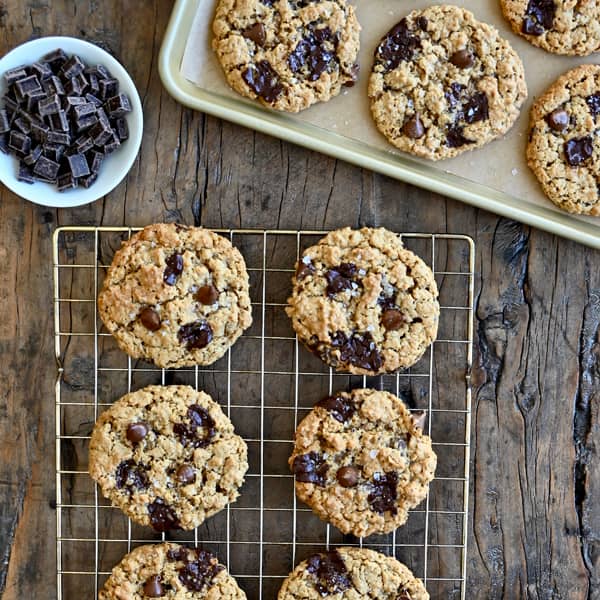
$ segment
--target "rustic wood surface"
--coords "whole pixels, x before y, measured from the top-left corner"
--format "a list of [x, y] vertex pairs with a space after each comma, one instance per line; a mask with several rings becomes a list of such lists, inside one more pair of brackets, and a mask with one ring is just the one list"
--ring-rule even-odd
[[141, 153], [126, 181], [105, 199], [75, 210], [55, 210], [27, 204], [0, 186], [0, 383], [0, 594], [5, 600], [55, 597], [54, 385], [56, 374], [53, 347], [51, 236], [56, 226], [69, 224], [140, 225], [167, 219], [216, 227], [300, 228], [323, 229], [347, 225], [384, 225], [396, 230], [464, 233], [473, 237], [477, 245], [476, 316], [476, 353], [472, 443], [471, 525], [469, 535], [468, 598], [600, 599], [600, 472], [599, 449], [600, 367], [600, 253], [577, 244], [181, 107], [163, 89], [157, 71], [157, 55], [173, 3], [165, 1], [69, 0], [0, 0], [0, 55], [32, 37], [51, 34], [75, 35], [106, 45], [127, 66], [138, 87], [144, 104], [145, 130]]

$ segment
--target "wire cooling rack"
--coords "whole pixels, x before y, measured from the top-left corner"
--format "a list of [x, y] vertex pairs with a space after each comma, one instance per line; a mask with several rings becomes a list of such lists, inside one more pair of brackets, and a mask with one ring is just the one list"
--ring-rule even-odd
[[[380, 377], [359, 377], [335, 373], [298, 344], [284, 310], [296, 258], [326, 232], [312, 231], [218, 230], [239, 248], [245, 258], [250, 276], [254, 323], [223, 358], [211, 366], [164, 371], [142, 361], [133, 361], [121, 352], [97, 316], [96, 299], [115, 250], [136, 230], [132, 228], [62, 227], [55, 231], [53, 253], [56, 360], [58, 364], [56, 409], [57, 597], [61, 600], [94, 600], [111, 570], [123, 555], [138, 545], [167, 539], [202, 546], [216, 553], [252, 600], [276, 598], [280, 584], [297, 563], [318, 550], [343, 545], [363, 545], [397, 557], [423, 579], [432, 599], [465, 599], [466, 580], [471, 392], [470, 388], [473, 336], [474, 246], [472, 239], [461, 235], [412, 233], [400, 235], [405, 244], [432, 266], [440, 291], [441, 312], [438, 339], [419, 362], [408, 370]], [[239, 500], [192, 532], [157, 533], [134, 524], [104, 499], [87, 473], [87, 455], [90, 432], [99, 413], [121, 395], [151, 383], [190, 384], [211, 394], [222, 406], [248, 444], [250, 468]], [[345, 535], [322, 522], [295, 498], [293, 477], [286, 466], [296, 426], [317, 400], [338, 390], [368, 386], [400, 394], [411, 409], [427, 411], [426, 431], [431, 435], [438, 458], [437, 474], [426, 500], [411, 513], [406, 524], [391, 534], [360, 539]]]

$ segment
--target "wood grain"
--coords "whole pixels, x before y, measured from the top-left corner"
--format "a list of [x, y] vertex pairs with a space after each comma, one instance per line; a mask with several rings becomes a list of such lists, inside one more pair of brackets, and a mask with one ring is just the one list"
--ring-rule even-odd
[[286, 143], [182, 108], [162, 89], [156, 68], [158, 51], [172, 5], [162, 1], [93, 0], [0, 0], [0, 54], [35, 35], [62, 34], [80, 36], [105, 45], [128, 67], [144, 102], [145, 130], [141, 153], [126, 181], [100, 202], [74, 210], [54, 210], [27, 204], [0, 187], [0, 298], [3, 307], [0, 329], [0, 592], [5, 599], [54, 598], [55, 548], [54, 414], [53, 393], [56, 371], [53, 355], [50, 252], [52, 231], [59, 224], [141, 225], [162, 220], [230, 227], [330, 228], [345, 225], [384, 225], [395, 230], [465, 233], [476, 239], [478, 257], [475, 388], [468, 580], [469, 598], [588, 599], [600, 599], [600, 386], [600, 253], [584, 247]]

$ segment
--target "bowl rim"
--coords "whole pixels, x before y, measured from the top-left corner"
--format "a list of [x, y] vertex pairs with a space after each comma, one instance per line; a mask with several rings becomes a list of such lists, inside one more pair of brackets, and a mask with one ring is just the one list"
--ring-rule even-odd
[[[0, 182], [17, 196], [39, 205], [55, 208], [67, 208], [81, 206], [95, 201], [107, 195], [121, 183], [130, 170], [138, 155], [143, 135], [143, 109], [138, 90], [127, 70], [114, 56], [93, 42], [70, 36], [43, 36], [23, 43], [13, 48], [0, 59], [0, 99], [5, 90], [3, 75], [7, 70], [22, 64], [30, 64], [54, 48], [63, 48], [67, 54], [79, 54], [86, 63], [104, 64], [115, 78], [119, 79], [120, 91], [127, 93], [133, 108], [127, 119], [130, 135], [124, 147], [105, 159], [113, 163], [113, 170], [107, 171], [105, 162], [96, 183], [88, 188], [78, 188], [59, 193], [55, 185], [36, 181], [33, 185], [18, 181], [16, 174], [18, 159], [13, 155], [0, 154]], [[24, 60], [21, 56], [26, 50], [32, 54]], [[103, 170], [105, 176], [102, 180]], [[90, 59], [90, 54], [95, 57]]]

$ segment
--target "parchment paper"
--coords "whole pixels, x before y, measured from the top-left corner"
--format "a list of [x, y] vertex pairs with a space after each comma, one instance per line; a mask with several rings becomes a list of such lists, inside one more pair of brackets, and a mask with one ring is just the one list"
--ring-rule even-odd
[[[580, 64], [598, 62], [599, 57], [574, 58], [553, 55], [533, 46], [513, 33], [501, 12], [498, 0], [459, 0], [452, 3], [470, 9], [479, 20], [494, 24], [500, 31], [501, 35], [509, 40], [524, 62], [529, 96], [513, 129], [503, 138], [453, 159], [435, 163], [438, 168], [507, 193], [528, 203], [542, 205], [560, 212], [544, 195], [535, 178], [526, 165], [525, 152], [530, 107], [535, 97], [539, 96], [560, 74]], [[401, 156], [377, 131], [371, 118], [367, 94], [367, 88], [374, 50], [383, 35], [396, 23], [411, 10], [439, 3], [420, 0], [354, 0], [359, 21], [362, 26], [360, 60], [361, 71], [357, 84], [351, 88], [345, 88], [339, 96], [328, 102], [315, 105], [293, 117]], [[239, 98], [227, 85], [220, 66], [211, 48], [213, 16], [216, 0], [200, 0], [182, 62], [182, 72], [186, 79], [203, 89]], [[599, 224], [598, 218], [573, 217]]]

